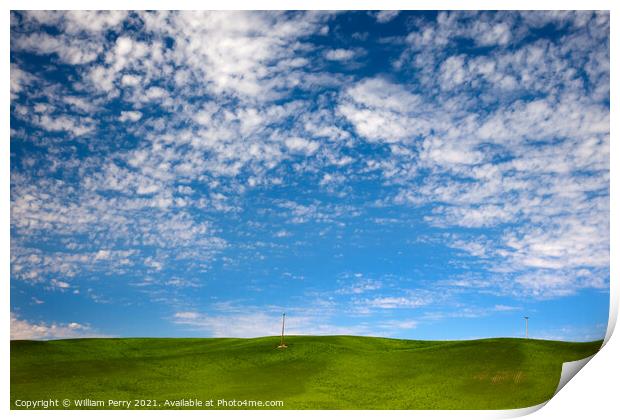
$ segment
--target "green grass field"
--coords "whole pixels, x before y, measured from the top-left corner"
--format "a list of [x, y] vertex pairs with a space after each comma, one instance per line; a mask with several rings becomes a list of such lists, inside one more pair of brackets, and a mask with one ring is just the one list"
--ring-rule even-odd
[[172, 408], [163, 405], [166, 400], [198, 399], [203, 400], [282, 400], [284, 409], [505, 409], [531, 406], [548, 400], [553, 394], [558, 383], [563, 362], [581, 359], [595, 353], [602, 342], [580, 343], [516, 339], [491, 339], [468, 341], [421, 341], [349, 336], [295, 336], [287, 338], [288, 349], [277, 350], [278, 337], [246, 339], [85, 339], [46, 341], [11, 341], [11, 406], [16, 409], [15, 400], [71, 399], [114, 400], [156, 400], [160, 408]]

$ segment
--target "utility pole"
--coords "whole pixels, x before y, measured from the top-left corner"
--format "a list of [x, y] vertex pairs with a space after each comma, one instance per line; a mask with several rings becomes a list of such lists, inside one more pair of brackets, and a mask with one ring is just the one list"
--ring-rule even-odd
[[525, 338], [528, 338], [528, 323], [529, 317], [527, 316], [524, 317], [525, 321]]
[[285, 321], [285, 313], [283, 313], [282, 316], [282, 324], [281, 341], [279, 347], [278, 345], [278, 349], [279, 349], [287, 348], [287, 346], [284, 342]]

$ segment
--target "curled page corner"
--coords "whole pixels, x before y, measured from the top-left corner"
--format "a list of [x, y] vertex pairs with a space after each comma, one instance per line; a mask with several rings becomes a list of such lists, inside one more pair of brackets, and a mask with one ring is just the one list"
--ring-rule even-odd
[[[578, 360], [563, 363], [560, 379], [552, 398], [590, 361], [596, 354], [594, 354], [586, 358]], [[501, 410], [501, 415], [497, 418], [512, 418], [525, 416], [537, 411], [546, 405], [551, 400], [548, 400], [540, 404], [519, 409], [505, 410]]]
[[575, 361], [567, 362], [563, 363], [562, 368], [561, 376], [557, 387], [554, 393], [554, 397], [582, 368], [595, 356], [595, 354], [585, 358]]
[[547, 404], [549, 400], [533, 406], [523, 408], [504, 410], [497, 410], [497, 416], [494, 418], [499, 418], [504, 419], [522, 417], [533, 413], [537, 411], [543, 407]]

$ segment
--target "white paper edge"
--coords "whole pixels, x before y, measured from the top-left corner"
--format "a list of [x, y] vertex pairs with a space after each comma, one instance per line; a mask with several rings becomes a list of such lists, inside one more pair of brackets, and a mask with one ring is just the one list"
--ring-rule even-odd
[[562, 368], [561, 376], [557, 387], [554, 393], [554, 397], [584, 366], [595, 356], [595, 354], [586, 358], [574, 361], [568, 362], [563, 363]]

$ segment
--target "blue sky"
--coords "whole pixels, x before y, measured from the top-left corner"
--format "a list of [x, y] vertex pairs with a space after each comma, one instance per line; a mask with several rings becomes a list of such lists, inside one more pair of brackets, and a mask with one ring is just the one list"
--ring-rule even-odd
[[371, 335], [423, 339], [454, 339], [524, 335], [523, 316], [529, 315], [531, 337], [587, 341], [604, 337], [609, 303], [609, 13], [580, 12], [359, 12], [335, 13], [313, 12], [184, 12], [12, 12], [11, 17], [11, 334], [14, 339], [100, 336], [257, 336], [278, 334], [280, 313], [287, 311], [290, 333]]

